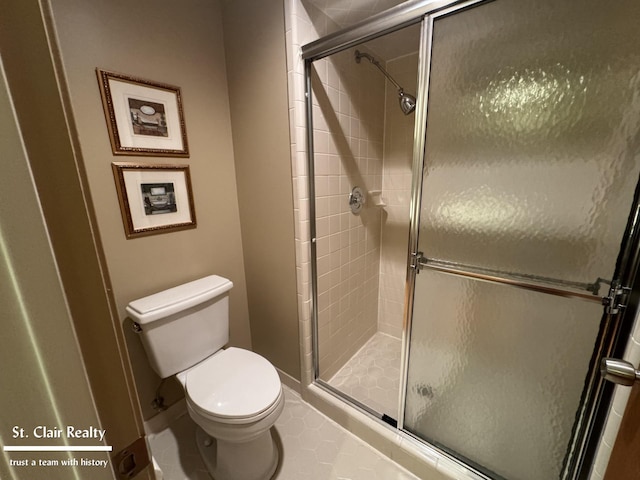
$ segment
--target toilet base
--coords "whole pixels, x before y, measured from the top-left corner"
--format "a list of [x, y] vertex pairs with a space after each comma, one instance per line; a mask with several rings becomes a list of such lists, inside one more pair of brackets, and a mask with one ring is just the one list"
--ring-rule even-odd
[[251, 441], [240, 443], [230, 442], [213, 438], [206, 433], [201, 427], [197, 425], [196, 432], [196, 442], [206, 468], [215, 480], [270, 480], [278, 467], [279, 453], [270, 430]]

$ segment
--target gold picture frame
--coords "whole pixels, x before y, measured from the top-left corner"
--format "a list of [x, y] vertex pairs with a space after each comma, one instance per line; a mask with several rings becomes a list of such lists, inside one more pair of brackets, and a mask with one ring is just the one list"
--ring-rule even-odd
[[97, 68], [96, 70], [113, 155], [169, 156], [182, 157], [189, 157], [186, 128], [182, 103], [181, 91], [179, 87], [103, 70]]
[[124, 162], [113, 162], [112, 166], [126, 237], [129, 239], [144, 236], [164, 233], [194, 228], [197, 226], [193, 196], [191, 188], [190, 171], [188, 165], [143, 164]]

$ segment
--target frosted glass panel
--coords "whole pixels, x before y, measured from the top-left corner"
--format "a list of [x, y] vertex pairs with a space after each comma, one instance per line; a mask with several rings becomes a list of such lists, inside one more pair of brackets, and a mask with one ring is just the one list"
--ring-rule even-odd
[[426, 166], [419, 248], [429, 257], [509, 272], [518, 272], [579, 282], [593, 282], [599, 277], [611, 279], [640, 167], [640, 30], [636, 25], [640, 14], [640, 2], [629, 0], [606, 4], [593, 0], [579, 2], [550, 0], [522, 1], [500, 0], [434, 21], [427, 133]]
[[564, 298], [424, 270], [416, 284], [414, 312], [429, 312], [414, 318], [404, 427], [433, 443], [443, 446], [476, 464], [511, 480], [549, 480], [558, 478], [568, 443], [603, 308], [596, 303]]
[[[612, 279], [640, 170], [640, 33], [640, 1], [624, 0], [615, 2], [552, 0], [497, 0], [434, 19], [430, 72], [424, 173], [418, 247], [428, 259], [510, 275], [586, 283]], [[510, 480], [553, 480], [560, 476], [603, 311], [597, 302], [564, 298], [426, 270], [416, 276], [404, 427], [480, 468]]]

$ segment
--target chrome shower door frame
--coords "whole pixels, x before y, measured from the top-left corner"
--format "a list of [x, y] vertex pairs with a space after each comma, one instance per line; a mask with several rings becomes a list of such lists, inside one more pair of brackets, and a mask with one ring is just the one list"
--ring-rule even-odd
[[[410, 206], [410, 226], [408, 242], [404, 316], [402, 335], [402, 354], [400, 404], [397, 425], [384, 424], [409, 439], [425, 442], [403, 428], [414, 299], [416, 274], [419, 267], [416, 262], [419, 232], [425, 153], [433, 22], [436, 18], [491, 0], [411, 0], [355, 25], [305, 45], [301, 49], [304, 62], [307, 135], [306, 134], [310, 227], [311, 308], [312, 358], [315, 384], [380, 421], [376, 412], [321, 380], [319, 374], [316, 247], [313, 118], [311, 79], [311, 66], [314, 61], [414, 24], [422, 23], [419, 55], [412, 168], [412, 194]], [[614, 388], [600, 378], [597, 366], [602, 356], [622, 356], [640, 302], [639, 293], [634, 289], [630, 296], [629, 306], [622, 311], [608, 316], [602, 323], [597, 345], [590, 363], [589, 372], [562, 473], [562, 480], [586, 480], [604, 427]], [[615, 277], [625, 285], [638, 285], [640, 257], [640, 196], [637, 185], [631, 214], [629, 218], [616, 267]], [[448, 452], [434, 445], [426, 445], [466, 468], [470, 467]], [[490, 478], [480, 472], [473, 470], [479, 478]]]

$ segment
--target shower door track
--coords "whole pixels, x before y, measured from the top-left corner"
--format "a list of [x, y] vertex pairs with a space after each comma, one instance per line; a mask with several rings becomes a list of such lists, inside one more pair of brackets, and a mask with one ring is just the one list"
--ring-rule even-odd
[[311, 61], [320, 59], [368, 40], [374, 39], [414, 24], [420, 23], [425, 16], [445, 8], [462, 3], [474, 3], [481, 0], [473, 0], [469, 2], [465, 0], [409, 0], [360, 22], [350, 27], [326, 36], [302, 46], [302, 60]]

